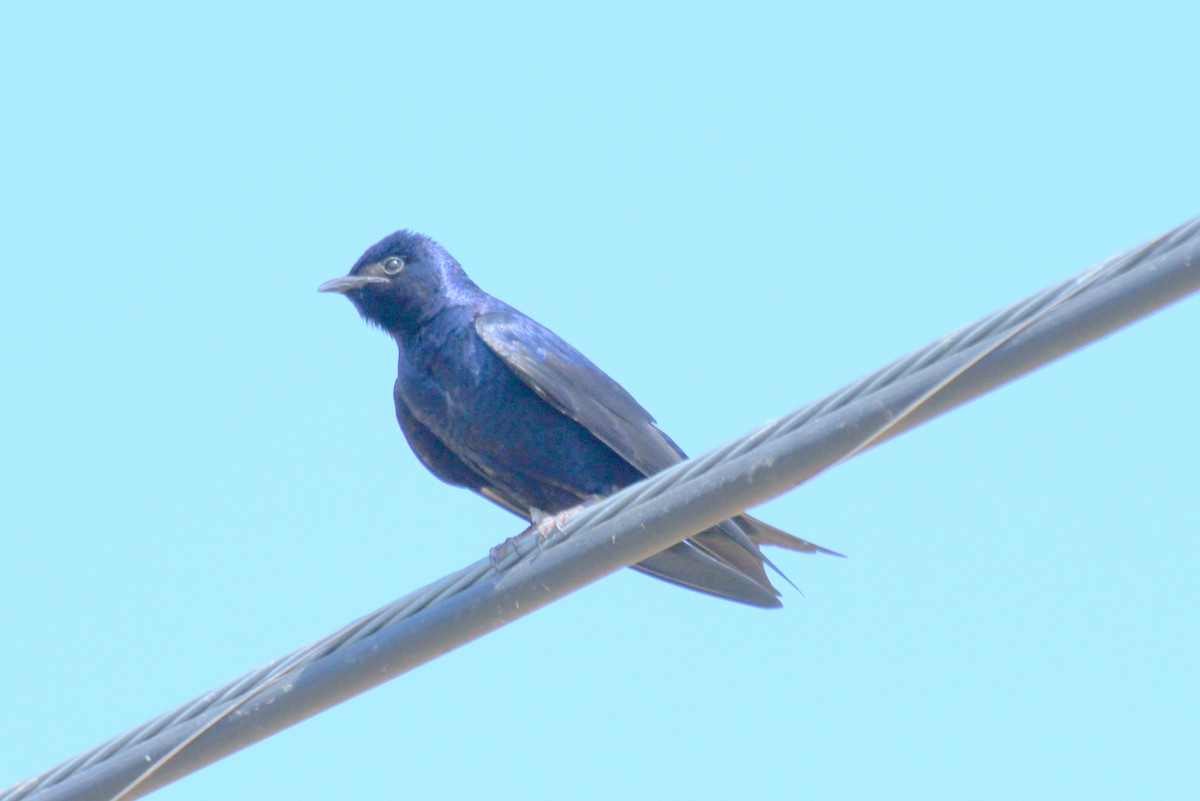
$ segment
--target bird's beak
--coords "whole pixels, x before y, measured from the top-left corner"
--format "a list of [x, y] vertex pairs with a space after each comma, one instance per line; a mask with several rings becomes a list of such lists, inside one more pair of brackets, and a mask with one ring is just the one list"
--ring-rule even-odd
[[351, 291], [361, 289], [370, 284], [388, 283], [388, 279], [381, 276], [357, 275], [348, 275], [327, 281], [318, 287], [318, 292], [332, 292], [345, 294]]

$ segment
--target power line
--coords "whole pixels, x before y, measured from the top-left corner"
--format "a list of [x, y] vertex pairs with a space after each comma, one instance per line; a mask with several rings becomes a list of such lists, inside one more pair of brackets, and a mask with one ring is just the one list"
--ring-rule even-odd
[[1038, 367], [1200, 289], [1200, 217], [1151, 241], [959, 330], [837, 391], [703, 456], [688, 460], [595, 504], [544, 538], [531, 532], [508, 542], [484, 559], [60, 765], [0, 793], [0, 801], [135, 798], [489, 632], [623, 566], [633, 564], [744, 509], [782, 493], [836, 463]]

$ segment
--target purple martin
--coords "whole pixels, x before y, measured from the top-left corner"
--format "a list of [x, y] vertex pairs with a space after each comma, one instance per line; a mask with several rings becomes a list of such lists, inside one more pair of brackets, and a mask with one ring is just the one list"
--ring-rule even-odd
[[[563, 339], [530, 318], [480, 289], [446, 250], [422, 234], [401, 229], [369, 248], [345, 276], [323, 283], [318, 291], [345, 294], [365, 320], [389, 333], [399, 348], [398, 374], [393, 393], [397, 420], [409, 445], [424, 466], [442, 481], [469, 489], [528, 521], [559, 513], [640, 480], [687, 457], [628, 392]], [[637, 570], [704, 593], [760, 607], [780, 607], [779, 593], [765, 573], [761, 543], [798, 551], [834, 553], [743, 514], [716, 525], [634, 566]]]

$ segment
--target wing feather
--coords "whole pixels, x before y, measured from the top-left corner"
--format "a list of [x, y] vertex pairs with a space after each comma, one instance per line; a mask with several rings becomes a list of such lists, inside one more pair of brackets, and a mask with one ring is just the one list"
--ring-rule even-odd
[[483, 341], [528, 387], [562, 413], [579, 423], [644, 475], [650, 475], [682, 460], [685, 455], [667, 435], [657, 428], [651, 415], [622, 387], [569, 344], [547, 329], [515, 311], [481, 314], [475, 321], [476, 331]]
[[[576, 421], [644, 475], [652, 475], [686, 458], [682, 450], [656, 426], [653, 417], [622, 387], [563, 339], [513, 309], [482, 314], [475, 319], [475, 329], [482, 340], [529, 388], [558, 411]], [[774, 567], [760, 552], [756, 539], [796, 550], [819, 551], [826, 550], [743, 515], [726, 521], [634, 566], [639, 570], [682, 585], [757, 606], [779, 606], [778, 592], [765, 574], [764, 563]]]

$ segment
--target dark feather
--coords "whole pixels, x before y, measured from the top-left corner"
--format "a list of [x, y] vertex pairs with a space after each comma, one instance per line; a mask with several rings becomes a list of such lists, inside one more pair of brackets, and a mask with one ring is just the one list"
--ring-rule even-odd
[[475, 319], [475, 328], [480, 337], [530, 389], [561, 412], [583, 426], [644, 475], [655, 474], [685, 457], [677, 445], [654, 425], [654, 419], [629, 393], [572, 346], [544, 327], [516, 311], [484, 313]]
[[[345, 277], [325, 283], [321, 290], [344, 293], [366, 319], [387, 331], [399, 345], [399, 368], [394, 393], [397, 421], [422, 464], [445, 482], [468, 488], [522, 517], [559, 513], [593, 496], [606, 494], [679, 462], [686, 456], [633, 397], [578, 351], [549, 330], [479, 289], [450, 255], [429, 237], [401, 230], [368, 249]], [[758, 606], [781, 605], [763, 566], [774, 566], [762, 555], [758, 544], [772, 544], [796, 550], [831, 552], [740, 514], [634, 566], [640, 571], [704, 592]]]

